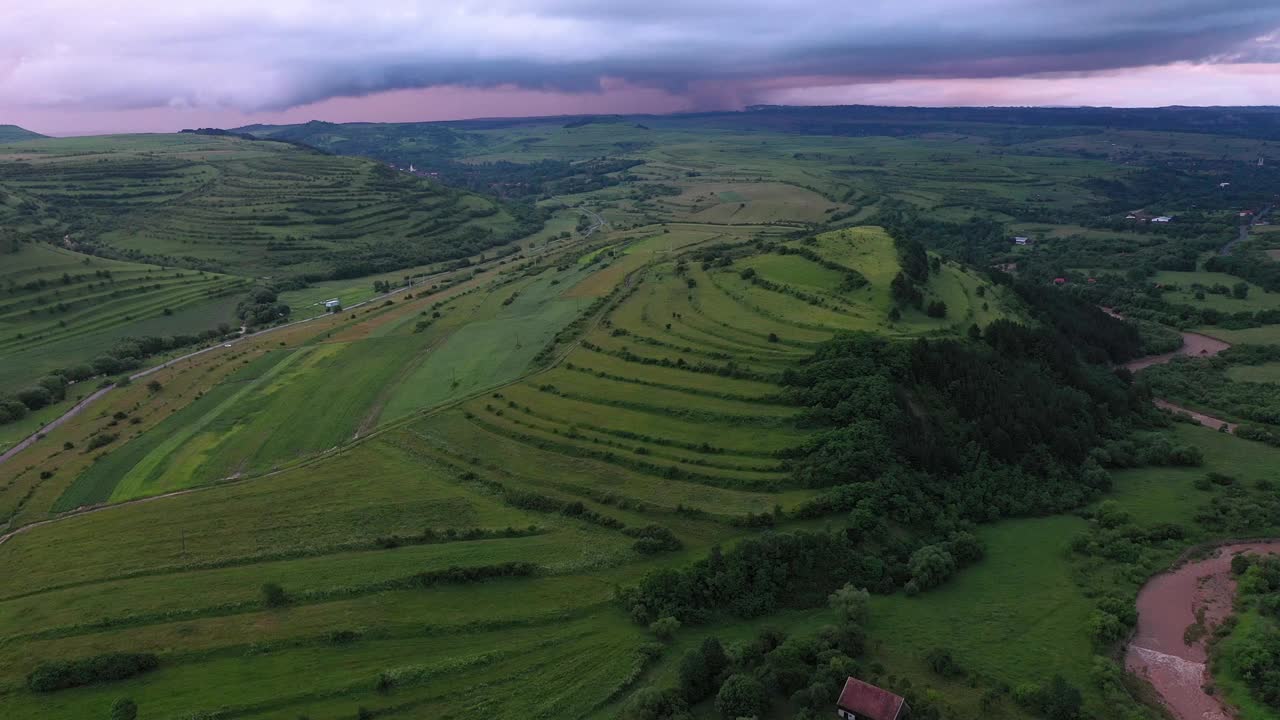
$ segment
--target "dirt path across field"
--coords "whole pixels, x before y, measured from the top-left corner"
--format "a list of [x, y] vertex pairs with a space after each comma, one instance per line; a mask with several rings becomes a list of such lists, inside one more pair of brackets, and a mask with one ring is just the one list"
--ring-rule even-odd
[[1128, 671], [1150, 682], [1172, 715], [1179, 720], [1228, 720], [1233, 716], [1219, 699], [1203, 690], [1212, 680], [1207, 668], [1206, 640], [1214, 627], [1231, 614], [1236, 584], [1231, 572], [1231, 558], [1238, 553], [1280, 554], [1280, 541], [1270, 540], [1232, 544], [1215, 548], [1208, 558], [1185, 563], [1151, 579], [1141, 590], [1137, 598], [1138, 624], [1125, 653], [1125, 666]]

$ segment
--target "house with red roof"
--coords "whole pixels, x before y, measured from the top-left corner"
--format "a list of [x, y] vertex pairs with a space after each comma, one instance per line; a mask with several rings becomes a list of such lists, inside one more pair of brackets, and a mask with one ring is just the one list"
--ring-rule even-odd
[[910, 709], [904, 698], [888, 691], [849, 676], [841, 692], [837, 705], [837, 717], [847, 720], [904, 720], [910, 716]]

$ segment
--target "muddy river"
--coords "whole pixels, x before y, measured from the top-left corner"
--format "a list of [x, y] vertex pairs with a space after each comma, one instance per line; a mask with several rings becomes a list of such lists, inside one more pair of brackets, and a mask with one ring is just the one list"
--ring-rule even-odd
[[1211, 357], [1229, 348], [1230, 344], [1218, 339], [1197, 333], [1189, 332], [1181, 332], [1183, 343], [1182, 347], [1172, 352], [1158, 355], [1145, 356], [1128, 362], [1123, 366], [1131, 371], [1136, 372], [1151, 366], [1166, 363], [1177, 357], [1183, 356], [1196, 357]]
[[[1216, 697], [1203, 690], [1211, 681], [1206, 665], [1207, 654], [1204, 641], [1211, 630], [1231, 613], [1235, 584], [1230, 568], [1231, 557], [1239, 553], [1280, 553], [1280, 541], [1257, 541], [1220, 546], [1209, 557], [1187, 562], [1151, 579], [1141, 590], [1137, 599], [1138, 621], [1135, 633], [1126, 650], [1125, 666], [1131, 672], [1150, 681], [1174, 717], [1180, 720], [1227, 720], [1233, 716]], [[1205, 631], [1189, 633], [1187, 629], [1198, 623]]]

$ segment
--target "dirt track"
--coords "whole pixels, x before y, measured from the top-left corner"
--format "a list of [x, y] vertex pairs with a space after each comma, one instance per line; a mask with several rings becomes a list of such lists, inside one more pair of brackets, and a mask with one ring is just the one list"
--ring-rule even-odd
[[[1204, 642], [1214, 626], [1231, 614], [1236, 585], [1230, 570], [1231, 556], [1243, 552], [1280, 554], [1280, 541], [1259, 541], [1218, 547], [1208, 558], [1186, 563], [1153, 578], [1142, 588], [1137, 599], [1138, 625], [1125, 654], [1125, 669], [1150, 682], [1175, 718], [1179, 720], [1228, 720], [1232, 715], [1216, 697], [1205, 692], [1203, 688], [1212, 681], [1206, 667], [1207, 653]], [[1187, 629], [1199, 622], [1204, 630], [1189, 645], [1186, 641]]]

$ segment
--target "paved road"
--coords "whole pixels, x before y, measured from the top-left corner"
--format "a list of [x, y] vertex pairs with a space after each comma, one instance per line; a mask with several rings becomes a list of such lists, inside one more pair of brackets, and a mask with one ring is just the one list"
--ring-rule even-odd
[[1224, 246], [1219, 251], [1219, 255], [1224, 256], [1229, 256], [1233, 252], [1235, 247], [1248, 239], [1252, 227], [1260, 220], [1264, 219], [1273, 207], [1271, 205], [1267, 205], [1254, 216], [1250, 220], [1250, 221], [1239, 226], [1238, 236]]

